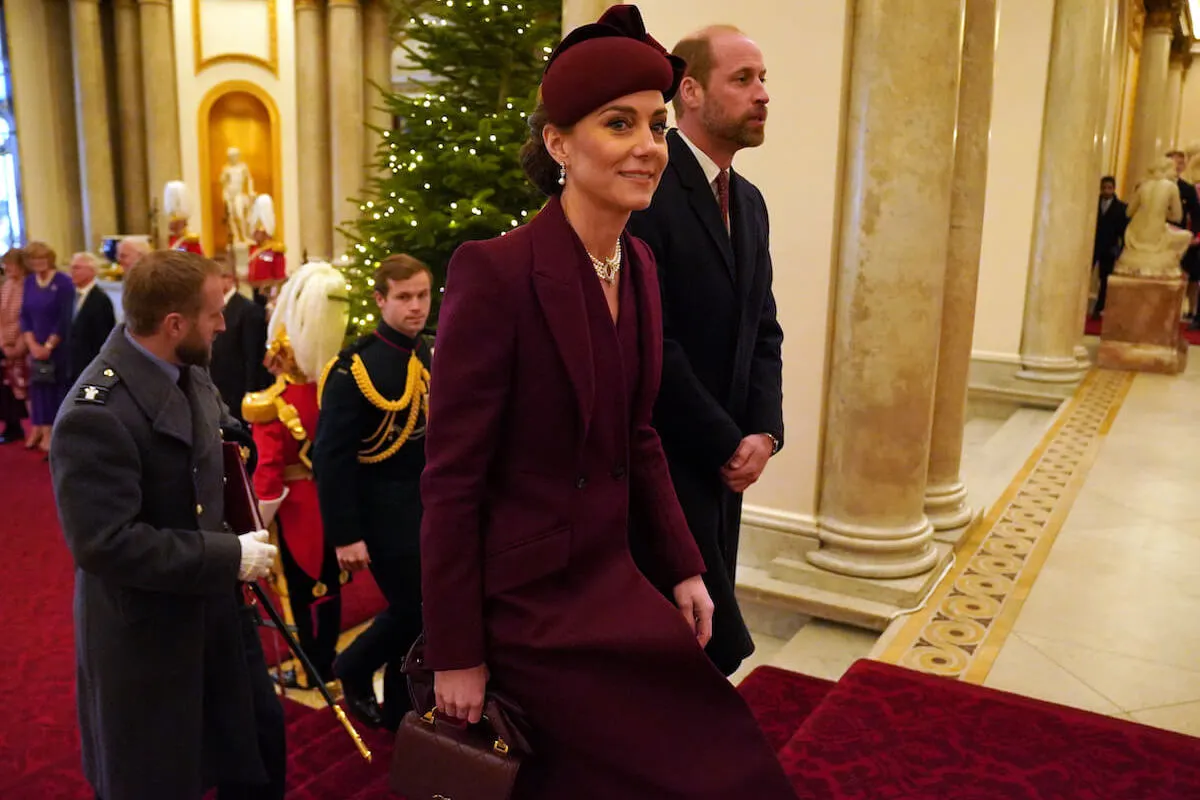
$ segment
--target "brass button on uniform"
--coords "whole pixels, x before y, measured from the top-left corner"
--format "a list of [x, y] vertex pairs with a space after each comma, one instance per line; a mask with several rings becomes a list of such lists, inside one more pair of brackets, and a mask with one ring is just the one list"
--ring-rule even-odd
[[201, 504], [197, 504], [196, 507], [196, 511], [197, 515], [199, 515], [203, 514], [204, 508]]
[[113, 377], [115, 373], [114, 372], [111, 368], [103, 370], [103, 375], [106, 377]]

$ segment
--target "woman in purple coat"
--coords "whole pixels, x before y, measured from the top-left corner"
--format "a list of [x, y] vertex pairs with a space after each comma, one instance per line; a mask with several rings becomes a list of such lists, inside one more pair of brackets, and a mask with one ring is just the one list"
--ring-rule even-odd
[[[631, 211], [647, 207], [667, 161], [665, 102], [677, 89], [683, 67], [646, 34], [636, 7], [619, 6], [569, 35], [550, 58], [542, 84], [543, 105], [529, 118], [533, 135], [521, 156], [528, 175], [552, 199], [529, 224], [494, 240], [464, 244], [452, 258], [435, 351], [423, 481], [422, 574], [427, 666], [434, 670], [439, 713], [478, 722], [488, 681], [525, 709], [535, 755], [521, 770], [515, 800], [795, 800], [788, 781], [741, 698], [701, 650], [711, 631], [712, 604], [702, 581], [703, 564], [672, 487], [660, 442], [649, 420], [661, 377], [662, 310], [652, 253], [624, 230]], [[662, 584], [674, 586], [674, 606], [637, 570], [628, 547], [628, 518], [633, 513], [656, 534]]]
[[45, 452], [49, 452], [51, 431], [56, 415], [70, 385], [65, 344], [71, 325], [75, 302], [75, 289], [70, 277], [57, 269], [55, 252], [42, 242], [32, 242], [24, 251], [26, 265], [31, 274], [26, 278], [20, 317], [21, 331], [28, 348], [31, 368], [29, 392], [32, 433], [28, 447], [39, 446]]

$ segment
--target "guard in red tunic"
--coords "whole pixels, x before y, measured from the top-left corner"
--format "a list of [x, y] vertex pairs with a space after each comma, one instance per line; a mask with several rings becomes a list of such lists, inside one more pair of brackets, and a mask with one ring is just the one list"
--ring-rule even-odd
[[[282, 581], [276, 573], [275, 590], [286, 601], [291, 623], [295, 625], [300, 645], [307, 653], [319, 675], [307, 675], [306, 687], [333, 680], [332, 669], [341, 623], [341, 586], [349, 577], [339, 569], [334, 549], [325, 537], [309, 454], [318, 424], [317, 380], [324, 365], [336, 358], [346, 329], [349, 306], [344, 276], [327, 262], [308, 263], [282, 287], [269, 330], [266, 363], [277, 380], [268, 390], [246, 394], [242, 407], [257, 447], [259, 460], [253, 479], [265, 525], [272, 525], [280, 550]], [[285, 684], [302, 685], [290, 675]]]
[[163, 212], [168, 215], [168, 249], [191, 252], [201, 256], [205, 255], [198, 236], [188, 229], [190, 213], [186, 185], [181, 181], [172, 181], [167, 183], [164, 192]]
[[250, 223], [253, 230], [252, 236], [255, 243], [251, 248], [251, 255], [248, 267], [248, 281], [253, 290], [256, 301], [265, 306], [274, 298], [279, 286], [287, 279], [286, 262], [284, 245], [273, 238], [276, 230], [275, 214], [271, 195], [261, 194], [256, 197], [251, 213]]

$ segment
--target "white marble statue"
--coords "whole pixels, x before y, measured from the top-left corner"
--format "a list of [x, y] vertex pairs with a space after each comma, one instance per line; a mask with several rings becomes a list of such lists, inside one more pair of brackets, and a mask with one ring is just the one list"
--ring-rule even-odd
[[1165, 158], [1151, 166], [1146, 177], [1138, 186], [1127, 210], [1130, 221], [1125, 234], [1125, 247], [1115, 266], [1115, 274], [1148, 278], [1175, 279], [1181, 276], [1180, 262], [1192, 239], [1190, 231], [1177, 228], [1167, 221], [1181, 219], [1183, 215], [1174, 162]]
[[249, 217], [254, 195], [253, 178], [247, 165], [241, 161], [239, 148], [231, 147], [227, 152], [227, 163], [222, 169], [220, 177], [230, 239], [233, 244], [245, 244], [251, 240]]

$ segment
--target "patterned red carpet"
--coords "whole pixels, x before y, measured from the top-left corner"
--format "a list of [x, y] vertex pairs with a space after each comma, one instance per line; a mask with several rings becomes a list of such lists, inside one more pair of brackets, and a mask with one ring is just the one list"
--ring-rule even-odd
[[[952, 797], [958, 800], [1194, 800], [1200, 797], [1200, 740], [869, 661], [859, 661], [837, 685], [766, 666], [753, 672], [739, 688], [783, 761], [802, 800], [930, 800]], [[0, 660], [0, 684], [6, 691], [0, 706], [0, 796], [8, 800], [91, 800], [92, 795], [80, 773], [73, 684], [72, 565], [59, 531], [46, 467], [40, 456], [8, 444], [0, 447], [0, 536], [6, 556], [0, 560], [0, 586], [4, 586], [6, 659]], [[385, 778], [390, 757], [390, 736], [365, 731], [375, 761], [365, 765], [328, 709], [314, 710], [287, 701], [290, 800], [381, 800], [389, 797]]]
[[[1190, 329], [1190, 323], [1181, 323], [1181, 332], [1190, 345], [1200, 345], [1200, 330], [1194, 330]], [[1102, 320], [1095, 320], [1088, 316], [1085, 325], [1085, 334], [1092, 336], [1100, 336], [1102, 329]]]

